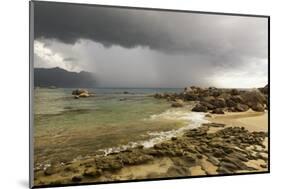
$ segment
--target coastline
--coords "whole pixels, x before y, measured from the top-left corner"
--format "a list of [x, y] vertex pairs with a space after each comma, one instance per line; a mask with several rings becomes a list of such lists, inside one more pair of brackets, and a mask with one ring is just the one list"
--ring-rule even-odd
[[[230, 174], [242, 172], [252, 172], [267, 171], [267, 158], [268, 160], [267, 141], [267, 112], [254, 112], [250, 110], [245, 112], [226, 113], [222, 115], [214, 115], [206, 118], [211, 122], [203, 124], [198, 128], [185, 131], [183, 136], [173, 137], [150, 148], [143, 148], [143, 146], [139, 146], [117, 153], [112, 153], [106, 156], [97, 156], [66, 163], [65, 165], [53, 165], [43, 170], [35, 171], [35, 185], [39, 185], [65, 184], [81, 182], [85, 183], [90, 182], [98, 182], [120, 180], [142, 179], [170, 177], [180, 177], [206, 175], [226, 174]], [[244, 142], [241, 143], [240, 139]]]

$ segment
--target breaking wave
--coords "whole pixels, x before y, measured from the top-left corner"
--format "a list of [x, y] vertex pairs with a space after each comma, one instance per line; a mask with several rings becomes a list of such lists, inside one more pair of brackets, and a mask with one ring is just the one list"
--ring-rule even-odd
[[145, 148], [149, 148], [154, 146], [156, 144], [170, 139], [173, 137], [178, 136], [187, 130], [196, 128], [200, 127], [203, 123], [208, 123], [209, 121], [205, 119], [205, 114], [207, 113], [196, 112], [192, 112], [189, 110], [181, 108], [177, 108], [179, 109], [170, 109], [160, 114], [158, 114], [150, 116], [151, 117], [145, 120], [149, 121], [162, 120], [166, 120], [183, 121], [186, 125], [178, 129], [175, 129], [167, 131], [149, 132], [147, 133], [151, 138], [147, 140], [140, 141], [134, 142], [129, 142], [128, 144], [115, 147], [112, 148], [102, 149], [98, 151], [103, 151], [105, 155], [107, 155], [111, 153], [115, 153], [126, 150], [126, 149], [130, 148], [134, 148], [141, 145]]

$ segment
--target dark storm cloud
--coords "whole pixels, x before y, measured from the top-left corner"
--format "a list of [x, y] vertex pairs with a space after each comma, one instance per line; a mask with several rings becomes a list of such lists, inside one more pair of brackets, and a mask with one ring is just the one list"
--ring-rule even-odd
[[132, 48], [138, 46], [146, 46], [150, 48], [170, 53], [174, 52], [181, 53], [194, 53], [209, 54], [216, 58], [227, 58], [225, 55], [221, 57], [222, 53], [228, 53], [228, 56], [246, 55], [249, 56], [266, 56], [267, 40], [265, 36], [267, 31], [266, 22], [265, 18], [242, 17], [232, 16], [212, 15], [188, 13], [170, 12], [114, 8], [96, 7], [77, 5], [35, 2], [35, 38], [54, 38], [66, 43], [74, 43], [81, 39], [89, 39], [101, 43], [105, 46], [118, 45], [128, 48]]
[[[245, 86], [252, 86], [256, 83], [260, 85], [267, 83], [267, 69], [268, 35], [266, 18], [203, 14], [172, 12], [115, 8], [86, 6], [69, 4], [35, 2], [35, 40], [38, 46], [37, 52], [37, 66], [57, 66], [72, 70], [85, 70], [95, 72], [97, 78], [107, 86], [173, 87], [178, 86], [184, 86], [190, 84], [224, 86], [236, 86], [241, 87], [241, 83]], [[51, 52], [53, 56], [49, 57]]]
[[101, 43], [106, 46], [110, 46], [114, 44], [120, 45], [124, 47], [131, 48], [140, 45], [148, 46], [152, 48], [160, 48], [165, 45], [172, 44], [172, 40], [169, 38], [169, 34], [160, 26], [155, 26], [155, 20], [151, 20], [151, 15], [142, 14], [141, 12], [137, 12], [130, 10], [107, 8], [97, 7], [75, 6], [67, 4], [59, 4], [36, 2], [35, 5], [35, 38], [43, 37], [48, 38], [54, 38], [66, 43], [74, 43], [81, 38], [90, 39]]

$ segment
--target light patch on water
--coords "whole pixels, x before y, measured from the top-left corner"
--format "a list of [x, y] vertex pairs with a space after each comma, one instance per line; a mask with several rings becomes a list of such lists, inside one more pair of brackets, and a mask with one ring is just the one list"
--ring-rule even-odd
[[116, 147], [98, 150], [102, 151], [107, 155], [111, 153], [115, 153], [126, 150], [126, 149], [130, 148], [134, 148], [141, 145], [145, 148], [149, 148], [154, 146], [156, 144], [170, 139], [173, 137], [178, 136], [184, 133], [184, 131], [200, 127], [203, 123], [208, 123], [209, 121], [205, 119], [205, 114], [207, 113], [195, 112], [191, 112], [190, 110], [182, 108], [179, 108], [175, 109], [170, 109], [160, 114], [150, 116], [150, 118], [145, 120], [147, 121], [164, 120], [168, 120], [181, 121], [185, 122], [185, 126], [182, 127], [178, 129], [175, 129], [167, 131], [153, 132], [148, 132], [147, 134], [152, 137], [151, 138], [147, 140], [135, 142], [130, 142], [127, 144]]
[[179, 109], [170, 109], [160, 114], [154, 115], [153, 115], [148, 119], [146, 120], [165, 120], [184, 121], [186, 125], [185, 127], [188, 127], [188, 129], [192, 129], [201, 126], [202, 123], [206, 123], [208, 122], [205, 118], [206, 113], [198, 112], [191, 112], [190, 110], [181, 108], [183, 109], [177, 108]]

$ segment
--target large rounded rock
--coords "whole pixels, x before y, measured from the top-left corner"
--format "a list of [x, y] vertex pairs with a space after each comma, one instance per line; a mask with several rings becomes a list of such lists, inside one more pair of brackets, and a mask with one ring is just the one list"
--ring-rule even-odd
[[215, 99], [210, 103], [213, 105], [217, 108], [222, 108], [226, 107], [226, 104], [225, 99], [221, 98], [217, 98]]
[[241, 95], [245, 103], [246, 104], [251, 107], [256, 104], [258, 103], [262, 104], [266, 103], [266, 99], [264, 95], [258, 90], [254, 90], [252, 91], [248, 91], [242, 94]]
[[257, 103], [251, 106], [252, 110], [259, 112], [263, 112], [264, 111], [264, 107], [261, 103]]
[[209, 109], [205, 106], [201, 104], [197, 104], [192, 110], [192, 111], [197, 112], [207, 112], [208, 110]]
[[247, 105], [238, 103], [235, 107], [235, 110], [239, 112], [244, 112], [248, 110], [249, 110], [249, 106]]

